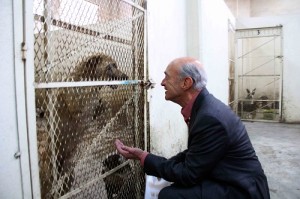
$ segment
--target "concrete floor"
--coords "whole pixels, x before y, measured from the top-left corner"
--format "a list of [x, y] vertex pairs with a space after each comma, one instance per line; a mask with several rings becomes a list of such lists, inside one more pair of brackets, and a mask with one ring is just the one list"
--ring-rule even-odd
[[259, 122], [244, 122], [248, 131], [250, 138], [267, 176], [269, 184], [271, 199], [300, 199], [300, 124], [267, 123]]

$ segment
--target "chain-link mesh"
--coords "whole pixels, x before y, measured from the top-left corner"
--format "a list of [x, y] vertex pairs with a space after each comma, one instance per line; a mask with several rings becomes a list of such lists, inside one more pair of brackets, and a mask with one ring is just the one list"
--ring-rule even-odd
[[144, 102], [144, 89], [139, 84], [144, 78], [144, 22], [145, 12], [143, 8], [144, 0], [134, 2], [115, 0], [34, 0], [34, 16], [35, 22], [34, 31], [35, 43], [34, 47], [35, 53], [36, 113], [41, 192], [42, 198], [142, 198], [144, 190], [144, 175], [139, 163], [123, 159], [117, 154], [113, 143], [116, 138], [123, 140], [126, 144], [142, 148], [145, 146], [144, 139]]

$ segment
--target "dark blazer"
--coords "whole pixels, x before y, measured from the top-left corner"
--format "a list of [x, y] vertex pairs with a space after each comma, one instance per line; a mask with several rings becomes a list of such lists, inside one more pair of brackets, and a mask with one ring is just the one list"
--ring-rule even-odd
[[[191, 187], [201, 183], [203, 198], [211, 198], [212, 193], [217, 194], [216, 198], [236, 198], [233, 192], [237, 191], [243, 195], [243, 198], [270, 199], [269, 192], [266, 176], [256, 155], [244, 125], [231, 109], [212, 95], [204, 88], [197, 97], [192, 109], [189, 127], [188, 146], [186, 150], [169, 159], [151, 154], [147, 155], [144, 162], [144, 171], [149, 175], [160, 177], [172, 182], [178, 186]], [[224, 193], [216, 188], [215, 183], [219, 186], [227, 186], [231, 189], [225, 189]]]

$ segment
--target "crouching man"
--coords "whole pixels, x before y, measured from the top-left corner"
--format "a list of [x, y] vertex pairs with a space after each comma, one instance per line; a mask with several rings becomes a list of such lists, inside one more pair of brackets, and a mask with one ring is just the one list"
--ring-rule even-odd
[[267, 179], [243, 124], [230, 108], [210, 94], [206, 88], [207, 79], [206, 74], [202, 65], [198, 60], [190, 57], [184, 57], [173, 60], [167, 67], [165, 71], [165, 77], [160, 84], [165, 88], [165, 99], [176, 103], [182, 107], [181, 112], [185, 121], [188, 126], [188, 145], [187, 149], [168, 159], [147, 152], [140, 149], [127, 146], [117, 139], [115, 145], [119, 153], [126, 158], [140, 160], [146, 174], [162, 178], [173, 183], [173, 184], [162, 189], [159, 194], [159, 199], [237, 199], [270, 199]]

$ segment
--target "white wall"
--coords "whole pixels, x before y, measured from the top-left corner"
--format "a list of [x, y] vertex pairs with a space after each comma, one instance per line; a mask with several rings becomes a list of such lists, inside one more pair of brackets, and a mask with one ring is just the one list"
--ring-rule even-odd
[[293, 15], [300, 14], [300, 4], [299, 0], [262, 0], [251, 0], [251, 12], [250, 16], [253, 17], [261, 17], [276, 16], [282, 15], [280, 16], [287, 15]]
[[208, 75], [208, 82], [207, 87], [210, 92], [219, 99], [226, 104], [228, 104], [229, 88], [229, 83], [228, 79], [229, 75], [229, 68], [228, 55], [229, 57], [228, 47], [229, 43], [228, 38], [228, 21], [230, 21], [234, 26], [235, 22], [234, 18], [232, 15], [223, 0], [217, 0], [211, 1], [201, 0], [199, 6], [200, 14], [199, 18], [200, 34], [200, 57], [203, 63]]
[[186, 147], [187, 137], [187, 129], [180, 111], [182, 107], [169, 101], [165, 101], [164, 89], [160, 84], [164, 76], [165, 69], [169, 63], [171, 61], [175, 58], [185, 56], [187, 55], [186, 46], [186, 23], [185, 0], [166, 0], [162, 1], [158, 0], [151, 0], [147, 2], [148, 16], [148, 63], [150, 76], [156, 84], [154, 88], [149, 91], [150, 105], [150, 126], [151, 152], [169, 157], [175, 154]]
[[278, 25], [282, 24], [283, 36], [283, 100], [282, 98], [283, 103], [282, 106], [283, 120], [287, 122], [300, 122], [300, 93], [298, 92], [300, 83], [300, 77], [299, 79], [300, 69], [299, 61], [300, 53], [300, 42], [299, 38], [300, 32], [300, 15], [291, 15], [289, 16], [267, 17], [259, 17], [251, 18], [239, 19], [237, 23], [237, 28], [246, 28], [269, 27]]
[[236, 18], [255, 17], [266, 17], [282, 15], [293, 15], [300, 14], [300, 5], [299, 0], [262, 0], [224, 0]]
[[[28, 142], [36, 139], [29, 139], [30, 133], [36, 135], [35, 127], [35, 123], [29, 120], [35, 120], [33, 78], [33, 70], [31, 66], [33, 65], [33, 28], [32, 1], [20, 1], [2, 0], [0, 3], [0, 27], [1, 31], [0, 44], [0, 57], [1, 61], [0, 70], [1, 68], [0, 78], [1, 88], [0, 86], [1, 99], [0, 108], [1, 112], [0, 121], [0, 127], [1, 131], [0, 136], [0, 198], [39, 198], [39, 182], [37, 152], [37, 143], [32, 141], [30, 146]], [[22, 52], [22, 43], [25, 42], [26, 56], [25, 54], [26, 61], [23, 61]], [[32, 162], [30, 162], [29, 155], [29, 151], [31, 151], [31, 158]], [[26, 23], [27, 31], [22, 31]], [[22, 13], [30, 13], [26, 15]]]
[[205, 1], [207, 0], [189, 0], [187, 3], [187, 16], [188, 20], [187, 27], [188, 55], [199, 58], [198, 59], [203, 63], [208, 75], [208, 82], [207, 87], [210, 92], [215, 96], [226, 104], [228, 104], [229, 88], [229, 84], [228, 80], [229, 74], [229, 68], [228, 55], [229, 57], [228, 47], [229, 43], [228, 38], [228, 24], [229, 20], [234, 26], [235, 22], [235, 19], [227, 7], [223, 0]]
[[0, 30], [1, 34], [0, 39], [0, 58], [1, 62], [0, 69], [1, 70], [0, 77], [1, 88], [0, 86], [1, 99], [0, 108], [1, 112], [0, 121], [0, 130], [1, 128], [0, 137], [0, 198], [21, 198], [25, 195], [22, 194], [21, 164], [20, 159], [14, 158], [14, 154], [20, 150], [18, 140], [17, 105], [16, 92], [14, 56], [14, 44], [15, 40], [13, 32], [14, 19], [13, 18], [13, 1], [7, 0], [0, 2]]

